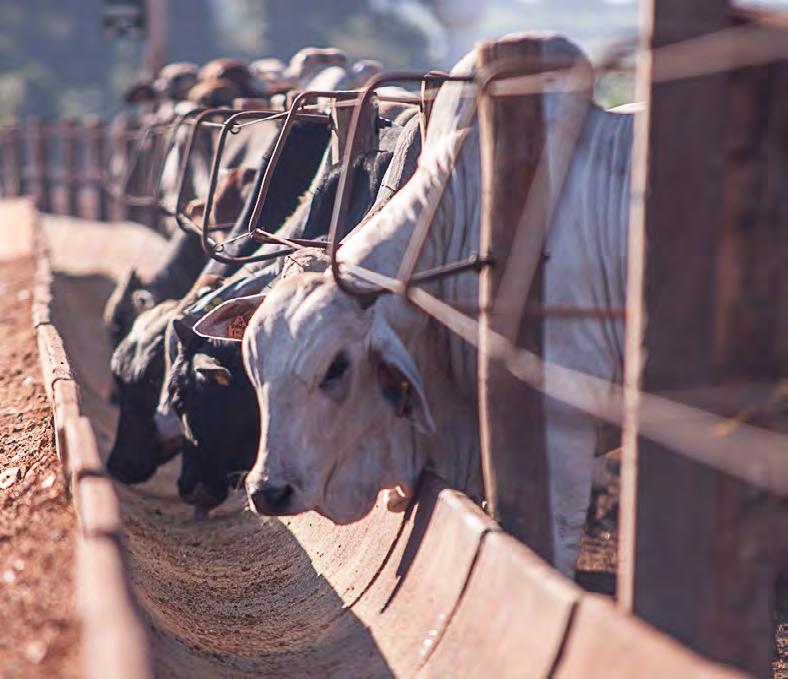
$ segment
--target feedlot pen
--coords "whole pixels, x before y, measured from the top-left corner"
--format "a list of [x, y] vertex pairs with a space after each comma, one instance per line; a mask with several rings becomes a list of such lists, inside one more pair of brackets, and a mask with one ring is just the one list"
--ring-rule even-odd
[[[176, 460], [140, 487], [115, 486], [122, 510], [123, 536], [132, 586], [146, 618], [157, 676], [378, 676], [414, 674], [430, 655], [430, 641], [443, 635], [457, 603], [483, 534], [498, 529], [465, 499], [450, 492], [440, 495], [440, 481], [427, 478], [412, 517], [389, 513], [381, 505], [362, 523], [341, 528], [314, 514], [283, 521], [261, 518], [243, 510], [243, 492], [230, 499], [209, 521], [193, 521], [191, 509], [178, 499], [175, 481], [179, 467]], [[74, 376], [79, 385], [83, 413], [90, 418], [103, 456], [107, 454], [115, 432], [116, 411], [110, 403], [109, 341], [101, 327], [101, 312], [114, 284], [113, 276], [132, 263], [152, 268], [149, 252], [162, 252], [160, 237], [143, 227], [42, 216], [43, 233], [50, 249], [53, 277], [51, 310], [53, 322], [62, 335]], [[594, 536], [588, 538], [581, 562], [587, 569], [586, 577], [609, 589], [613, 586], [614, 529], [601, 506]], [[542, 652], [525, 663], [535, 671], [550, 667], [576, 592], [556, 577], [557, 599], [546, 617]], [[536, 559], [508, 552], [515, 543], [498, 535], [489, 543], [491, 564], [498, 587], [509, 587], [508, 570], [528, 565], [534, 572], [533, 588], [551, 575]], [[524, 613], [533, 593], [496, 591], [494, 579], [488, 595], [521, 596]], [[512, 663], [512, 655], [500, 651], [500, 662]], [[511, 626], [515, 642], [522, 630]], [[525, 643], [516, 655], [529, 651]], [[506, 644], [505, 634], [496, 640]]]
[[[406, 515], [388, 513], [380, 504], [360, 523], [340, 528], [312, 514], [281, 521], [254, 517], [237, 496], [209, 522], [195, 523], [174, 495], [177, 470], [171, 467], [140, 487], [116, 487], [123, 524], [101, 521], [115, 501], [102, 470], [79, 459], [95, 440], [104, 456], [112, 443], [116, 414], [110, 404], [109, 351], [100, 314], [117, 276], [132, 264], [152, 270], [163, 242], [144, 227], [43, 217], [42, 230], [52, 265], [36, 286], [39, 336], [59, 441], [87, 538], [124, 546], [133, 591], [142, 610], [156, 672], [162, 676], [380, 676], [518, 674], [525, 676], [689, 676], [726, 673], [624, 612], [632, 612], [695, 649], [757, 675], [765, 675], [776, 633], [779, 651], [785, 652], [785, 569], [788, 562], [784, 399], [788, 336], [786, 254], [788, 147], [788, 56], [785, 17], [732, 12], [725, 2], [653, 2], [647, 66], [639, 71], [639, 88], [647, 105], [636, 126], [629, 258], [629, 294], [625, 312], [630, 329], [624, 383], [605, 418], [624, 425], [618, 560], [613, 560], [615, 514], [610, 493], [597, 498], [580, 569], [617, 575], [619, 607], [564, 580], [463, 496], [425, 475], [414, 507]], [[544, 476], [500, 473], [513, 450], [504, 436], [482, 442], [488, 498], [519, 497], [525, 506], [492, 508], [504, 527], [540, 552]], [[506, 146], [514, 131], [494, 128], [493, 107], [506, 108], [501, 96], [479, 114], [489, 144], [482, 151], [499, 181], [485, 193], [483, 249], [509, 251], [520, 206], [506, 204], [517, 192], [508, 187]], [[521, 381], [534, 393], [545, 387], [522, 366], [525, 352], [485, 341], [502, 331], [485, 310], [477, 334], [481, 372], [502, 356], [511, 375], [498, 367], [484, 392], [481, 418], [495, 422], [494, 399], [514, 395]], [[450, 328], [464, 327], [461, 311], [442, 308], [420, 290], [406, 287], [404, 294]], [[117, 625], [117, 649], [140, 649], [134, 665], [111, 659], [119, 675], [140, 676], [148, 648]], [[100, 595], [83, 581], [84, 611], [101, 609]], [[586, 583], [610, 592], [610, 578], [585, 574]], [[519, 532], [511, 519], [515, 509], [532, 524]], [[488, 268], [481, 278], [488, 291], [500, 283]], [[86, 637], [89, 659], [103, 652]], [[772, 669], [779, 676], [786, 666], [779, 657]], [[529, 187], [539, 168], [527, 167]], [[543, 454], [529, 443], [526, 457]]]

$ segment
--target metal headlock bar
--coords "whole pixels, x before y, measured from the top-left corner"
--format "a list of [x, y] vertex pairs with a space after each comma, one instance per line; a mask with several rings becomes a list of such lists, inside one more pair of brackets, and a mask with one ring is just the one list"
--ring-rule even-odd
[[132, 148], [130, 157], [124, 169], [122, 177], [118, 178], [109, 175], [103, 168], [100, 173], [99, 183], [109, 196], [117, 200], [122, 201], [127, 205], [144, 207], [154, 205], [153, 197], [147, 196], [141, 196], [131, 195], [128, 188], [134, 172], [139, 164], [141, 156], [148, 147], [150, 137], [160, 128], [164, 128], [170, 125], [170, 121], [166, 122], [155, 121], [149, 124], [135, 134], [131, 139], [137, 139]]
[[[453, 75], [433, 71], [427, 72], [415, 72], [401, 71], [380, 74], [372, 78], [359, 97], [349, 126], [348, 137], [333, 210], [328, 241], [331, 271], [337, 286], [346, 293], [360, 299], [364, 303], [371, 303], [375, 298], [392, 290], [378, 284], [367, 276], [367, 281], [376, 286], [373, 290], [358, 287], [341, 277], [337, 255], [342, 239], [345, 235], [343, 225], [349, 199], [348, 184], [362, 112], [377, 88], [386, 83], [409, 82], [429, 84], [450, 82], [475, 83], [475, 76]], [[422, 283], [468, 271], [478, 271], [490, 263], [474, 254], [466, 260], [443, 265], [420, 273], [417, 281], [413, 274], [413, 268], [425, 242], [434, 214], [434, 210], [431, 217], [421, 224], [426, 224], [418, 234], [414, 232], [411, 244], [418, 242], [417, 252], [413, 260], [413, 265], [407, 267], [407, 275], [399, 279], [403, 291], [416, 282]], [[427, 114], [425, 103], [426, 97], [422, 96], [421, 110]], [[440, 201], [443, 190], [437, 197], [436, 204]], [[426, 88], [422, 87], [422, 95], [424, 95]]]
[[[164, 190], [162, 185], [167, 158], [169, 154], [175, 147], [178, 141], [178, 136], [184, 125], [190, 122], [192, 118], [206, 109], [201, 108], [197, 108], [179, 116], [172, 126], [165, 147], [164, 147], [156, 181], [155, 202], [160, 211], [168, 216], [173, 216], [166, 206], [163, 203], [163, 194]], [[177, 181], [179, 192], [181, 180], [179, 167], [179, 173]]]
[[[203, 248], [210, 257], [223, 263], [236, 264], [264, 261], [292, 253], [294, 249], [301, 249], [307, 247], [328, 248], [326, 241], [306, 239], [287, 239], [255, 226], [258, 222], [263, 211], [269, 190], [286, 142], [295, 120], [313, 123], [331, 125], [330, 117], [320, 111], [319, 107], [308, 102], [323, 99], [332, 99], [337, 107], [356, 106], [355, 101], [364, 90], [317, 91], [319, 90], [300, 91], [293, 97], [290, 107], [286, 112], [239, 111], [223, 123], [214, 158], [208, 197], [205, 204], [203, 225], [200, 229], [200, 236]], [[260, 123], [280, 119], [285, 120], [264, 173], [260, 188], [255, 199], [255, 203], [243, 237], [250, 237], [262, 244], [279, 244], [290, 246], [286, 249], [262, 255], [236, 256], [224, 254], [225, 243], [216, 243], [207, 235], [212, 229], [207, 226], [207, 218], [212, 212], [221, 158], [228, 134], [237, 134], [242, 128]], [[393, 103], [420, 106], [421, 99], [416, 96], [403, 96], [392, 94], [378, 94], [378, 100]], [[437, 78], [444, 78], [446, 74], [432, 74]]]
[[[219, 135], [213, 161], [208, 191], [203, 213], [202, 226], [199, 230], [199, 235], [203, 249], [207, 255], [223, 263], [237, 263], [241, 261], [263, 261], [287, 254], [293, 251], [291, 250], [248, 257], [236, 257], [222, 254], [225, 244], [213, 241], [208, 235], [210, 231], [228, 225], [217, 225], [212, 229], [208, 227], [209, 218], [212, 213], [221, 165], [221, 161], [228, 135], [237, 134], [242, 127], [254, 123], [280, 120], [285, 116], [285, 112], [256, 110], [236, 112], [225, 121]], [[303, 239], [285, 240], [269, 234], [266, 242], [296, 244], [302, 246], [312, 246], [320, 242]], [[322, 115], [299, 113], [297, 119], [314, 124], [326, 124], [327, 117]], [[273, 155], [266, 170], [267, 172], [274, 161]], [[238, 124], [245, 120], [250, 121], [244, 124]], [[243, 237], [249, 237], [247, 232]]]
[[157, 154], [157, 138], [169, 132], [171, 136], [174, 129], [180, 126], [183, 121], [183, 116], [178, 116], [165, 122], [158, 121], [150, 124], [142, 131], [139, 141], [135, 144], [130, 161], [127, 165], [119, 196], [114, 196], [123, 200], [126, 205], [134, 207], [154, 207], [157, 203], [158, 179], [156, 188], [151, 195], [133, 194], [129, 188], [133, 178], [147, 152], [151, 153], [151, 164], [155, 163], [155, 173], [158, 178], [163, 172], [166, 157], [166, 153], [162, 148]]
[[[261, 186], [251, 215], [247, 227], [247, 233], [260, 243], [281, 242], [280, 240], [271, 240], [273, 235], [261, 229], [255, 227], [262, 213], [278, 162], [284, 149], [288, 137], [297, 117], [304, 115], [300, 110], [310, 101], [314, 101], [318, 99], [345, 100], [351, 99], [357, 96], [358, 91], [332, 91], [304, 90], [296, 96], [288, 112], [280, 134], [274, 147], [270, 161], [266, 168]], [[322, 116], [324, 124], [331, 125], [330, 115]]]
[[205, 127], [212, 117], [230, 117], [239, 111], [226, 108], [213, 108], [200, 111], [194, 118], [188, 141], [179, 168], [178, 189], [174, 211], [160, 205], [162, 212], [167, 215], [173, 217], [181, 230], [199, 237], [202, 229], [183, 211], [186, 206], [184, 196], [189, 167], [199, 134], [200, 129]]
[[[428, 118], [430, 101], [426, 91], [431, 83], [456, 82], [476, 85], [475, 105], [469, 108], [459, 128], [468, 128], [476, 114], [479, 98], [493, 95], [490, 91], [493, 84], [502, 79], [518, 78], [524, 69], [521, 60], [506, 59], [497, 62], [474, 75], [453, 75], [437, 72], [429, 72], [425, 74], [401, 73], [381, 74], [373, 79], [365, 90], [351, 121], [345, 158], [336, 197], [329, 238], [331, 270], [338, 287], [345, 292], [358, 298], [364, 303], [371, 303], [379, 295], [391, 293], [405, 294], [410, 287], [468, 271], [478, 272], [493, 262], [474, 253], [468, 259], [441, 265], [416, 274], [415, 269], [427, 240], [437, 209], [446, 187], [450, 173], [444, 175], [414, 231], [402, 260], [394, 286], [390, 279], [385, 281], [378, 275], [360, 266], [347, 267], [357, 276], [373, 286], [358, 287], [341, 277], [337, 253], [344, 235], [341, 230], [348, 199], [346, 185], [360, 116], [359, 112], [371, 90], [380, 86], [381, 82], [422, 82], [422, 112]], [[543, 72], [533, 76], [529, 84], [533, 94], [543, 90], [557, 72], [569, 70], [563, 61], [555, 64], [546, 64]], [[459, 136], [455, 152], [455, 160], [467, 134]]]
[[[266, 121], [284, 119], [284, 123], [274, 146], [259, 189], [252, 212], [246, 225], [246, 236], [254, 239], [261, 244], [280, 244], [288, 246], [287, 249], [261, 255], [237, 256], [222, 254], [223, 244], [212, 242], [204, 231], [201, 235], [203, 246], [207, 254], [214, 259], [223, 263], [236, 264], [265, 261], [290, 254], [296, 249], [308, 247], [327, 248], [327, 243], [323, 241], [304, 239], [286, 239], [265, 230], [255, 227], [261, 216], [276, 169], [288, 137], [296, 120], [314, 124], [332, 125], [330, 116], [322, 113], [307, 113], [303, 110], [308, 102], [320, 99], [348, 100], [358, 96], [358, 90], [338, 91], [305, 90], [295, 96], [287, 112], [277, 112], [264, 118], [254, 119], [259, 112], [240, 112], [227, 122], [220, 136], [222, 147], [228, 133], [236, 133], [240, 128]], [[254, 118], [248, 122], [240, 123], [244, 118]], [[218, 166], [214, 162], [214, 170], [218, 173]], [[206, 203], [206, 215], [209, 207]]]

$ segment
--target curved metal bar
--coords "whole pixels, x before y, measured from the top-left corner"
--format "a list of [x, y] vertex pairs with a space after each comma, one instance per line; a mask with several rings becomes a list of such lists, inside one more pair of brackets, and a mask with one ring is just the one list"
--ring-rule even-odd
[[112, 198], [123, 201], [126, 205], [135, 206], [148, 206], [152, 205], [149, 197], [130, 196], [127, 189], [134, 171], [138, 165], [142, 150], [143, 145], [151, 135], [155, 122], [144, 127], [138, 134], [139, 139], [133, 148], [129, 161], [126, 165], [122, 178], [117, 182], [105, 173], [102, 173], [101, 180], [102, 187]]
[[[329, 238], [330, 267], [336, 284], [343, 292], [358, 298], [362, 304], [373, 302], [379, 295], [396, 291], [407, 295], [407, 290], [417, 284], [436, 280], [467, 271], [480, 271], [483, 267], [491, 265], [492, 261], [473, 254], [466, 260], [449, 263], [414, 274], [415, 267], [422, 251], [434, 218], [434, 210], [412, 235], [397, 277], [394, 281], [357, 266], [351, 267], [355, 273], [370, 282], [373, 287], [365, 289], [355, 286], [341, 278], [337, 254], [341, 241], [338, 237], [348, 198], [346, 188], [347, 179], [352, 161], [355, 139], [363, 107], [368, 100], [371, 90], [385, 82], [397, 79], [401, 82], [416, 80], [415, 76], [401, 73], [379, 75], [371, 80], [360, 100], [351, 120], [347, 145], [335, 201]], [[424, 79], [432, 79], [444, 82], [472, 82], [478, 86], [477, 99], [487, 95], [487, 90], [493, 82], [503, 77], [517, 77], [522, 71], [522, 62], [518, 60], [502, 60], [471, 76], [454, 76], [432, 72], [424, 75]], [[567, 69], [566, 64], [557, 63], [555, 69], [546, 68], [544, 72]], [[445, 182], [439, 189], [438, 203], [442, 197], [446, 186]], [[395, 284], [384, 286], [377, 282], [383, 278]]]
[[238, 128], [236, 126], [239, 121], [252, 119], [260, 121], [269, 120], [277, 116], [281, 112], [255, 110], [253, 111], [239, 111], [232, 114], [224, 123], [218, 137], [213, 159], [207, 194], [203, 212], [202, 224], [201, 228], [192, 222], [195, 227], [199, 228], [201, 245], [205, 253], [210, 257], [214, 257], [214, 253], [220, 252], [219, 245], [207, 236], [210, 230], [207, 226], [213, 210], [216, 189], [218, 181], [222, 158], [228, 134], [235, 134]]
[[[213, 243], [203, 236], [202, 244], [208, 255], [219, 262], [227, 264], [244, 264], [254, 262], [266, 261], [290, 254], [296, 250], [311, 247], [326, 248], [328, 244], [324, 241], [305, 239], [287, 239], [272, 233], [258, 229], [250, 234], [250, 225], [256, 222], [253, 214], [247, 227], [246, 237], [252, 237], [261, 244], [280, 244], [289, 246], [288, 249], [260, 255], [238, 256], [221, 254], [224, 248], [224, 243]], [[327, 123], [329, 119], [325, 116], [319, 116], [312, 114], [294, 113], [292, 118], [317, 123]], [[277, 112], [270, 116], [266, 120], [276, 120], [284, 118], [283, 112]], [[231, 133], [236, 122], [228, 120], [225, 129]], [[267, 172], [274, 161], [275, 148], [266, 170]], [[260, 193], [257, 194], [256, 205], [260, 204]], [[290, 117], [292, 111], [288, 111], [286, 116]], [[281, 132], [277, 142], [281, 140]], [[204, 212], [208, 212], [208, 204]]]
[[199, 237], [201, 233], [201, 228], [183, 213], [184, 203], [184, 193], [188, 169], [200, 128], [209, 117], [220, 115], [231, 116], [239, 112], [233, 109], [221, 108], [213, 108], [204, 110], [197, 114], [194, 120], [185, 152], [182, 158], [179, 170], [178, 188], [174, 212], [166, 211], [165, 213], [173, 217], [181, 230]]
[[[299, 111], [308, 101], [321, 98], [334, 99], [348, 99], [359, 95], [357, 90], [333, 91], [304, 90], [296, 96], [288, 112], [280, 134], [274, 147], [270, 161], [266, 168], [260, 190], [257, 197], [253, 211], [247, 224], [247, 230], [251, 237], [258, 239], [268, 237], [267, 232], [255, 229], [254, 226], [260, 218], [274, 174], [277, 165], [282, 153], [288, 137], [297, 117], [306, 115]], [[326, 116], [325, 122], [330, 125], [330, 119]], [[259, 232], [260, 236], [255, 235]]]
[[[330, 124], [330, 118], [326, 115], [305, 113], [300, 110], [309, 100], [324, 98], [329, 99], [347, 99], [357, 96], [357, 90], [331, 91], [306, 90], [299, 93], [286, 113], [276, 112], [276, 116], [269, 116], [268, 120], [281, 119], [285, 120], [264, 173], [260, 188], [252, 212], [246, 225], [247, 235], [262, 244], [281, 244], [289, 246], [289, 249], [263, 255], [254, 255], [238, 257], [221, 254], [221, 244], [211, 245], [206, 236], [202, 239], [210, 257], [218, 261], [229, 264], [243, 264], [268, 260], [291, 253], [296, 249], [308, 247], [326, 248], [328, 244], [324, 241], [305, 239], [288, 239], [280, 237], [273, 233], [255, 227], [262, 213], [273, 177], [291, 129], [296, 120], [318, 124]], [[226, 129], [231, 130], [228, 119]]]
[[[144, 150], [145, 142], [149, 140], [151, 153], [155, 153], [156, 147], [156, 136], [174, 124], [174, 119], [165, 122], [155, 121], [146, 127], [139, 141], [135, 146], [131, 161], [127, 167], [123, 181], [121, 197], [127, 205], [135, 207], [152, 207], [156, 205], [156, 197], [155, 192], [151, 195], [141, 195], [130, 193], [129, 185], [144, 156]], [[161, 154], [158, 162], [163, 166], [165, 156]]]
[[[444, 82], [474, 82], [473, 76], [457, 76], [431, 71], [426, 73], [422, 72], [401, 71], [380, 74], [372, 78], [359, 97], [349, 126], [348, 137], [335, 199], [328, 239], [331, 273], [338, 287], [345, 293], [368, 302], [388, 291], [381, 287], [371, 290], [358, 288], [342, 278], [339, 269], [337, 254], [343, 234], [341, 230], [349, 198], [349, 191], [348, 187], [357, 135], [363, 111], [377, 88], [385, 83], [400, 82], [415, 82], [419, 83], [429, 80]], [[472, 264], [468, 263], [469, 268], [478, 266], [478, 260], [474, 260]]]
[[169, 133], [159, 166], [157, 174], [155, 194], [154, 195], [155, 201], [160, 211], [169, 216], [173, 216], [163, 203], [163, 187], [162, 185], [167, 158], [178, 142], [178, 135], [185, 124], [190, 123], [190, 119], [197, 115], [205, 109], [197, 108], [182, 114], [180, 114]]

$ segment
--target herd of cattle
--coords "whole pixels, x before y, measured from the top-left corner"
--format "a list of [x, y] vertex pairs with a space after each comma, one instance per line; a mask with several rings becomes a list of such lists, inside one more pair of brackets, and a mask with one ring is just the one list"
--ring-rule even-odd
[[[251, 509], [265, 515], [288, 515], [315, 510], [338, 523], [351, 523], [367, 514], [383, 489], [392, 512], [407, 507], [423, 470], [429, 468], [479, 502], [483, 497], [478, 428], [476, 350], [398, 295], [357, 298], [346, 293], [334, 279], [323, 248], [289, 249], [244, 237], [280, 122], [249, 128], [252, 140], [223, 185], [225, 213], [235, 225], [226, 233], [224, 252], [240, 256], [287, 250], [286, 256], [241, 266], [207, 258], [195, 234], [175, 229], [169, 236], [167, 257], [152, 278], [129, 272], [108, 301], [105, 320], [116, 347], [111, 366], [120, 414], [116, 440], [107, 463], [111, 475], [123, 483], [142, 483], [176, 455], [182, 456], [178, 493], [203, 518], [227, 498], [230, 489], [244, 484]], [[352, 229], [337, 252], [343, 276], [353, 277], [353, 264], [390, 276], [396, 275], [417, 222], [431, 209], [435, 187], [444, 186], [417, 270], [469, 258], [480, 246], [481, 167], [478, 122], [469, 112], [476, 93], [464, 82], [445, 82], [437, 94], [424, 137], [417, 106], [381, 104], [376, 127], [377, 147], [360, 157], [353, 167], [345, 226]], [[605, 110], [590, 102], [591, 92], [554, 90], [543, 95], [548, 169], [555, 174], [567, 149], [568, 121], [583, 121], [565, 181], [551, 181], [553, 215], [545, 243], [544, 302], [547, 307], [622, 308], [625, 297], [632, 113]], [[154, 82], [136, 85], [127, 98], [150, 108], [148, 115], [164, 121], [189, 107], [231, 106], [232, 99], [288, 89], [354, 89], [382, 68], [371, 60], [350, 66], [341, 50], [305, 49], [286, 66], [268, 59], [250, 65], [220, 59], [199, 69], [186, 63], [165, 67]], [[296, 122], [285, 144], [258, 225], [287, 238], [319, 239], [327, 237], [340, 172], [330, 153], [330, 130], [325, 126]], [[590, 418], [550, 399], [545, 404], [555, 563], [564, 573], [573, 571], [590, 496], [600, 428]], [[612, 381], [621, 381], [624, 321], [614, 315], [546, 316], [543, 341], [544, 359]], [[468, 271], [424, 284], [430, 291], [451, 304], [478, 300], [478, 276]], [[540, 37], [545, 61], [592, 68], [578, 48], [559, 36]], [[473, 50], [454, 67], [453, 74], [474, 74], [477, 53]], [[192, 172], [193, 195], [205, 195], [204, 177]], [[184, 145], [171, 147], [177, 167]]]

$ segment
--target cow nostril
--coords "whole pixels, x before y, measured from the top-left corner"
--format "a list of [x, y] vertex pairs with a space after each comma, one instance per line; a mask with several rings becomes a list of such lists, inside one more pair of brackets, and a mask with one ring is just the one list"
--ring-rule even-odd
[[281, 485], [276, 485], [269, 483], [264, 483], [260, 488], [254, 491], [251, 495], [251, 499], [257, 512], [264, 514], [280, 514], [285, 512], [290, 502], [293, 492], [293, 488], [288, 484]]

